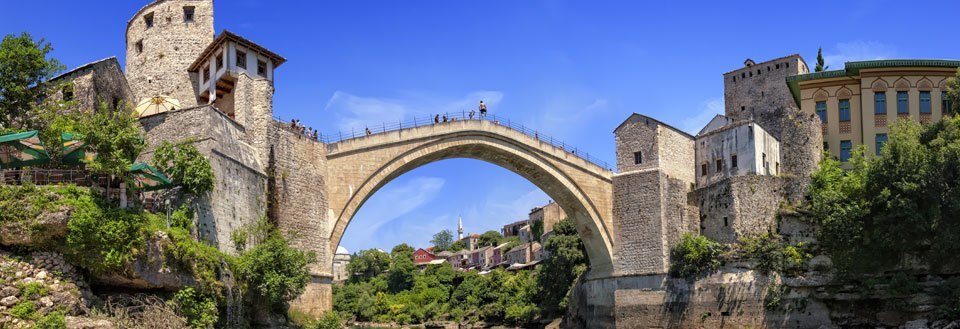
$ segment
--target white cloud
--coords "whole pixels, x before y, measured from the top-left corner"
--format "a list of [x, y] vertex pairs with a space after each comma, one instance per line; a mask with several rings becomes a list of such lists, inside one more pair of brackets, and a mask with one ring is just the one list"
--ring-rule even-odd
[[412, 93], [406, 93], [402, 97], [394, 98], [357, 96], [343, 91], [337, 91], [326, 104], [325, 112], [332, 114], [336, 122], [336, 128], [344, 132], [354, 131], [359, 132], [363, 131], [365, 127], [375, 127], [385, 123], [408, 122], [416, 117], [427, 118], [437, 114], [467, 111], [476, 107], [478, 102], [482, 100], [491, 107], [497, 106], [503, 98], [503, 93], [499, 91], [474, 91], [459, 97], [438, 96]]
[[596, 98], [585, 102], [579, 99], [573, 99], [569, 96], [559, 96], [552, 99], [544, 106], [542, 111], [536, 113], [537, 118], [530, 123], [531, 125], [536, 124], [534, 128], [542, 132], [543, 135], [549, 135], [559, 138], [567, 138], [577, 134], [577, 129], [585, 129], [589, 128], [589, 122], [595, 118], [607, 113], [610, 108], [608, 100], [601, 98]]
[[683, 120], [680, 126], [681, 129], [691, 134], [695, 134], [701, 130], [710, 120], [718, 114], [724, 114], [725, 110], [723, 97], [719, 97], [717, 98], [712, 98], [704, 101], [700, 104], [698, 113]]
[[[348, 241], [355, 243], [362, 241], [374, 241], [382, 238], [382, 229], [392, 222], [434, 201], [445, 184], [445, 179], [434, 177], [416, 177], [397, 186], [392, 185], [382, 189], [363, 205], [353, 219], [345, 232], [344, 243]], [[346, 246], [351, 249], [357, 246]]]
[[833, 49], [824, 49], [824, 63], [832, 70], [844, 68], [844, 62], [853, 61], [872, 60], [892, 58], [896, 56], [896, 50], [892, 47], [876, 41], [863, 41], [860, 40], [856, 41], [837, 43]]

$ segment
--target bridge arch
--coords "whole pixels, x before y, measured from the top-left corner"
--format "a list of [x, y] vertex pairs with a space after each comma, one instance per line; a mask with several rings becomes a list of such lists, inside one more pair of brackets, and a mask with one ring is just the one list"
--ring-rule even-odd
[[330, 228], [330, 250], [335, 250], [354, 215], [369, 198], [387, 183], [407, 172], [430, 163], [452, 158], [471, 158], [494, 164], [520, 175], [541, 189], [558, 203], [575, 225], [585, 245], [591, 264], [591, 276], [600, 277], [612, 275], [614, 258], [611, 225], [612, 172], [536, 138], [491, 121], [466, 120], [387, 132], [327, 145], [327, 187], [329, 192], [328, 222], [334, 224]]

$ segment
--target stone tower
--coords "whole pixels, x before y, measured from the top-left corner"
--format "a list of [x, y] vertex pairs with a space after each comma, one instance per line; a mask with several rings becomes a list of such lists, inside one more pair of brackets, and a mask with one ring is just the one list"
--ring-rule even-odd
[[166, 95], [178, 99], [183, 107], [197, 106], [196, 94], [197, 76], [188, 72], [188, 68], [214, 39], [213, 0], [157, 0], [141, 8], [128, 22], [126, 33], [126, 76], [132, 90], [136, 102], [155, 95]]
[[[737, 121], [760, 117], [763, 112], [770, 111], [777, 108], [792, 106], [794, 102], [785, 80], [787, 76], [808, 73], [808, 69], [804, 60], [799, 55], [795, 54], [760, 63], [756, 63], [750, 59], [745, 60], [744, 67], [724, 74], [724, 87], [725, 115]], [[779, 137], [779, 131], [774, 134]]]

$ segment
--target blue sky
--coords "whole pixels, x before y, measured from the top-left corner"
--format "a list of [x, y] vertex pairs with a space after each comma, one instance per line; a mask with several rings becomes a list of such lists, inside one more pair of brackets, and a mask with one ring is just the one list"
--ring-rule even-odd
[[[483, 98], [492, 111], [540, 130], [612, 163], [614, 148], [612, 130], [633, 111], [650, 115], [694, 133], [714, 115], [723, 111], [722, 73], [738, 68], [747, 57], [759, 61], [799, 52], [813, 67], [817, 47], [822, 45], [828, 65], [841, 69], [843, 61], [886, 58], [959, 58], [955, 16], [960, 3], [951, 1], [896, 1], [712, 2], [570, 1], [545, 0], [441, 1], [302, 1], [220, 0], [215, 2], [215, 30], [229, 29], [288, 58], [276, 73], [275, 115], [285, 118], [295, 117], [325, 133], [472, 107]], [[505, 169], [475, 160], [455, 159], [430, 164], [401, 176], [377, 193], [363, 206], [347, 230], [342, 245], [352, 251], [374, 247], [388, 249], [401, 241], [424, 247], [432, 234], [444, 228], [455, 229], [457, 214], [462, 212], [467, 232], [482, 232], [525, 217], [529, 209], [550, 199], [529, 182]], [[0, 30], [5, 34], [25, 31], [52, 42], [55, 56], [69, 67], [116, 55], [123, 64], [125, 22], [147, 1], [34, 1], [7, 1], [0, 12]]]

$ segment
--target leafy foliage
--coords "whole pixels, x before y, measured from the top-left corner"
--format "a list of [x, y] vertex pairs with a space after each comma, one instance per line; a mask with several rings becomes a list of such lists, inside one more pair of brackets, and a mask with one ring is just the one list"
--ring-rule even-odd
[[218, 314], [217, 303], [212, 299], [201, 295], [192, 288], [188, 287], [180, 290], [174, 296], [171, 302], [181, 316], [185, 317], [192, 328], [202, 329], [213, 328], [218, 319]]
[[947, 82], [947, 95], [950, 100], [951, 108], [943, 110], [945, 113], [949, 113], [953, 114], [960, 113], [960, 67], [955, 76], [948, 79]]
[[86, 194], [75, 200], [76, 204], [69, 220], [66, 241], [66, 246], [72, 261], [98, 274], [121, 271], [131, 261], [145, 243], [143, 229], [146, 225], [146, 218], [139, 213], [110, 207], [101, 200], [94, 200], [91, 195]]
[[587, 270], [588, 264], [584, 245], [577, 234], [576, 229], [570, 220], [565, 218], [554, 225], [554, 235], [547, 240], [544, 245], [544, 252], [550, 256], [541, 262], [537, 270], [537, 287], [536, 300], [543, 313], [553, 315], [560, 313], [566, 309], [572, 287], [581, 274]]
[[481, 234], [478, 240], [477, 246], [478, 248], [488, 246], [495, 246], [499, 245], [501, 240], [503, 237], [500, 232], [492, 230], [485, 232]]
[[443, 251], [448, 249], [453, 242], [453, 233], [449, 229], [445, 229], [435, 234], [430, 242], [434, 247], [434, 251], [437, 252]]
[[61, 311], [54, 311], [47, 314], [37, 319], [32, 328], [33, 329], [66, 329], [65, 314]]
[[825, 62], [822, 53], [822, 47], [818, 49], [817, 57], [816, 61], [815, 72], [821, 72], [826, 70], [829, 69], [829, 66], [825, 66]]
[[461, 240], [460, 240], [453, 242], [447, 250], [447, 251], [454, 252], [465, 250], [467, 247], [465, 242]]
[[153, 161], [155, 167], [166, 174], [177, 184], [183, 187], [186, 192], [194, 194], [201, 194], [212, 190], [214, 185], [214, 173], [208, 160], [199, 152], [194, 144], [190, 142], [181, 143], [175, 145], [165, 141], [155, 149]]
[[685, 233], [681, 238], [680, 242], [671, 250], [670, 257], [671, 264], [670, 269], [670, 275], [677, 277], [682, 277], [689, 278], [718, 269], [722, 263], [721, 258], [723, 251], [722, 245], [701, 235], [693, 235], [689, 233]]
[[287, 242], [278, 233], [274, 233], [262, 243], [254, 247], [239, 257], [237, 261], [235, 273], [245, 283], [252, 293], [261, 298], [264, 304], [279, 307], [303, 293], [307, 284], [310, 280], [310, 276], [307, 266], [315, 260], [316, 256], [311, 253], [306, 254], [289, 246]]
[[780, 235], [768, 233], [741, 238], [736, 247], [738, 256], [756, 261], [755, 268], [766, 273], [775, 272], [791, 274], [801, 272], [806, 261], [813, 256], [805, 250], [805, 244], [790, 245], [785, 242]]
[[86, 147], [98, 155], [87, 164], [87, 169], [93, 172], [118, 176], [122, 176], [139, 155], [145, 146], [142, 136], [142, 131], [134, 117], [123, 111], [114, 111], [108, 108], [106, 103], [101, 102], [99, 109], [91, 113], [77, 116], [76, 126], [79, 137], [86, 143]]
[[24, 320], [28, 320], [34, 318], [36, 314], [36, 306], [33, 301], [28, 300], [24, 300], [19, 302], [9, 309], [9, 314], [18, 319]]
[[347, 266], [348, 271], [351, 273], [351, 279], [368, 279], [373, 278], [387, 270], [390, 265], [390, 256], [385, 252], [375, 249], [370, 249], [361, 251], [353, 256]]
[[870, 159], [858, 155], [850, 162], [851, 170], [843, 171], [835, 160], [825, 159], [812, 177], [811, 200], [810, 208], [813, 220], [820, 224], [819, 241], [824, 251], [829, 254], [842, 273], [853, 274], [877, 270], [895, 265], [908, 257], [916, 257], [925, 261], [935, 269], [957, 264], [956, 255], [960, 250], [960, 118], [953, 117], [926, 126], [907, 120], [900, 120], [891, 128], [890, 139], [878, 157]]
[[39, 101], [48, 93], [48, 81], [65, 68], [62, 64], [48, 56], [53, 50], [52, 46], [43, 39], [35, 40], [29, 33], [23, 33], [19, 36], [11, 35], [6, 35], [0, 43], [0, 127], [14, 128], [15, 127], [25, 129], [32, 127], [32, 120], [28, 115], [35, 105]]

